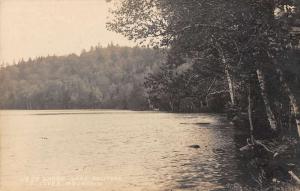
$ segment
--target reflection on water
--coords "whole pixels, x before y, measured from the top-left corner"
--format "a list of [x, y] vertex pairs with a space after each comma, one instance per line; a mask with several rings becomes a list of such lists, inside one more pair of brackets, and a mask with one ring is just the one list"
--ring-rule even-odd
[[[240, 181], [238, 177], [242, 175], [236, 155], [236, 149], [233, 139], [233, 130], [230, 125], [223, 121], [221, 116], [206, 114], [176, 114], [156, 112], [144, 112], [101, 110], [72, 110], [68, 111], [0, 111], [1, 139], [1, 183], [4, 188], [14, 189], [31, 190], [38, 189], [51, 190], [82, 190], [86, 188], [90, 190], [166, 190], [174, 189], [201, 190], [222, 190], [227, 184]], [[195, 144], [200, 145], [198, 149], [188, 147]]]

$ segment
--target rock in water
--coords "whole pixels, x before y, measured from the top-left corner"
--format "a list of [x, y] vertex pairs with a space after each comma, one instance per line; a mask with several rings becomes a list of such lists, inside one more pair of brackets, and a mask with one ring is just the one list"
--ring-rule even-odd
[[191, 145], [188, 147], [193, 148], [197, 149], [201, 147], [198, 145]]

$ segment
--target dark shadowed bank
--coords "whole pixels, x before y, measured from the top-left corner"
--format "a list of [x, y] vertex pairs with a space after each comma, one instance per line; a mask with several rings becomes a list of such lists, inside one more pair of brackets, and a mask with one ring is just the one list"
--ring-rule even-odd
[[267, 190], [280, 188], [281, 184], [300, 185], [299, 172], [296, 167], [299, 160], [300, 116], [299, 103], [299, 93], [300, 87], [299, 74], [300, 2], [291, 0], [272, 1], [264, 0], [247, 0], [243, 1], [229, 0], [206, 1], [202, 0], [195, 1], [183, 0], [122, 0], [119, 7], [112, 11], [114, 17], [108, 24], [109, 29], [141, 42], [145, 41], [167, 50], [167, 57], [159, 72], [149, 75], [145, 84], [149, 92], [149, 98], [154, 108], [165, 108], [171, 111], [181, 111], [187, 108], [213, 108], [212, 104], [218, 103], [216, 108], [225, 108], [229, 118], [240, 129], [244, 144], [240, 150], [248, 161], [250, 173], [257, 184], [253, 189]]

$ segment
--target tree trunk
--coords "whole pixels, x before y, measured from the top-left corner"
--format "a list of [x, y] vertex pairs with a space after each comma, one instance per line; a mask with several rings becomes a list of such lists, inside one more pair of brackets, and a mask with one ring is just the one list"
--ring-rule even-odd
[[227, 67], [225, 57], [223, 62], [225, 65], [225, 74], [227, 79], [229, 90], [231, 102], [232, 105], [235, 105], [234, 92], [233, 83], [231, 77], [229, 73], [228, 66]]
[[288, 172], [293, 180], [295, 181], [297, 185], [300, 185], [300, 178], [295, 175], [296, 174], [292, 172], [294, 171], [288, 171]]
[[251, 98], [251, 85], [249, 82], [248, 93], [248, 117], [250, 129], [250, 135], [251, 143], [254, 144], [254, 139], [253, 132], [254, 130], [252, 118], [252, 107], [251, 103], [252, 105]]
[[206, 103], [206, 107], [209, 108], [209, 104], [208, 97], [207, 95], [205, 99]]
[[147, 98], [148, 104], [149, 109], [152, 110], [154, 109], [154, 107], [151, 103], [151, 102], [150, 98]]
[[263, 99], [266, 111], [267, 116], [271, 129], [275, 130], [277, 129], [276, 124], [275, 117], [271, 109], [270, 103], [268, 97], [267, 98], [266, 85], [265, 80], [262, 71], [259, 69], [256, 70], [257, 76], [257, 77], [259, 84], [261, 92], [261, 95]]
[[169, 101], [169, 106], [171, 110], [171, 112], [174, 112], [174, 106], [172, 101]]
[[203, 108], [203, 103], [201, 99], [200, 104], [200, 108]]
[[297, 130], [298, 136], [299, 138], [300, 136], [300, 114], [299, 107], [298, 107], [296, 99], [289, 87], [285, 81], [283, 77], [282, 71], [279, 69], [277, 69], [277, 73], [278, 73], [280, 78], [280, 82], [281, 82], [283, 87], [289, 98], [289, 100], [291, 108], [292, 115], [294, 116], [296, 123]]
[[231, 102], [231, 105], [235, 105], [234, 93], [234, 89], [233, 82], [230, 75], [229, 70], [229, 66], [227, 62], [225, 57], [224, 52], [221, 46], [217, 43], [216, 46], [217, 44], [217, 49], [219, 53], [220, 57], [221, 55], [222, 62], [224, 66], [225, 69], [224, 70], [228, 85]]

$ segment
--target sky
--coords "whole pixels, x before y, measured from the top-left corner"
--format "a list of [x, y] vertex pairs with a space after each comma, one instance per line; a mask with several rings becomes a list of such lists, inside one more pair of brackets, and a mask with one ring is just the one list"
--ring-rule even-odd
[[135, 46], [134, 42], [131, 42], [121, 35], [106, 30], [105, 24], [110, 16], [109, 9], [114, 3], [108, 3], [104, 0], [0, 0], [0, 63], [18, 61], [22, 59], [27, 60], [29, 57], [34, 58], [39, 56], [56, 55], [66, 55], [72, 53], [79, 54], [83, 49], [87, 49], [98, 44], [105, 46], [110, 43], [118, 44], [122, 46]]

